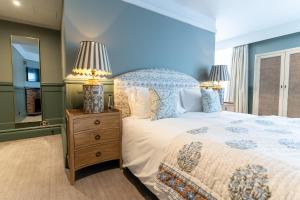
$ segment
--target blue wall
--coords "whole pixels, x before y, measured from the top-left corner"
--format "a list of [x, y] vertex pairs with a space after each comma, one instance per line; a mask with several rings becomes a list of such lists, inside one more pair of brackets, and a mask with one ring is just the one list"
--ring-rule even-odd
[[81, 40], [96, 40], [107, 45], [108, 51], [113, 73], [115, 75], [141, 68], [154, 67], [165, 67], [180, 71], [191, 75], [200, 80], [205, 80], [214, 61], [215, 39], [215, 34], [210, 32], [170, 18], [118, 0], [65, 0], [64, 3], [63, 30], [64, 30], [66, 61], [66, 75], [70, 74], [75, 60], [77, 51]]
[[255, 55], [269, 52], [282, 50], [290, 48], [300, 47], [300, 33], [296, 33], [288, 35], [279, 37], [259, 42], [253, 43], [249, 45], [249, 112], [253, 113], [252, 112], [253, 96], [253, 85], [254, 75], [255, 59]]

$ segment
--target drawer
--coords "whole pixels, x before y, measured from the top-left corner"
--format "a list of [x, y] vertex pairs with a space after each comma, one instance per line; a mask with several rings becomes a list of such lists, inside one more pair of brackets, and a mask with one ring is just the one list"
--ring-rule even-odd
[[109, 142], [113, 141], [120, 140], [120, 130], [119, 128], [115, 128], [113, 129], [109, 129], [91, 130], [74, 134], [74, 138], [75, 148], [78, 148], [88, 146], [105, 142]]
[[121, 142], [117, 141], [116, 142], [112, 142], [103, 144], [100, 144], [89, 147], [75, 151], [75, 168], [78, 169], [82, 168], [86, 166], [106, 161], [120, 159], [120, 143]]
[[231, 104], [227, 105], [223, 105], [223, 111], [227, 111], [234, 112], [235, 110], [235, 109], [234, 105], [229, 105]]
[[98, 115], [90, 117], [86, 117], [74, 119], [74, 123], [73, 127], [74, 129], [74, 133], [82, 131], [99, 129], [103, 129], [116, 128], [120, 127], [120, 118], [119, 114], [113, 114], [109, 115]]

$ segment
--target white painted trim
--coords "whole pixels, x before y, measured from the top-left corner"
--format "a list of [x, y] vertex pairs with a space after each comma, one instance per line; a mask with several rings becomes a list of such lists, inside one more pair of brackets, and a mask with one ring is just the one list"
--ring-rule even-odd
[[289, 84], [290, 78], [289, 80], [290, 68], [290, 56], [293, 54], [300, 53], [300, 48], [294, 48], [292, 49], [288, 49], [286, 52], [285, 75], [285, 80], [283, 84], [284, 88], [284, 95], [283, 110], [283, 116], [288, 116], [288, 108], [289, 88]]
[[279, 53], [294, 52], [292, 51], [296, 52], [300, 51], [300, 47], [293, 47], [295, 48], [290, 48], [276, 51], [268, 52], [254, 55], [257, 56], [266, 56], [275, 54]]
[[300, 32], [300, 20], [299, 20], [297, 21], [296, 21], [280, 25], [264, 29], [265, 30], [256, 31], [246, 34], [238, 36], [232, 38], [219, 41], [216, 42], [216, 49], [222, 49], [239, 46], [241, 45], [253, 43], [257, 42], [286, 35], [298, 32]]
[[283, 95], [282, 104], [282, 116], [287, 116], [288, 106], [288, 99], [289, 81], [289, 77], [290, 59], [290, 54], [287, 52], [285, 52], [285, 65], [284, 70], [280, 73], [282, 73], [282, 76], [283, 80], [281, 84], [282, 86]]
[[285, 92], [284, 83], [286, 79], [285, 80], [286, 59], [286, 54], [287, 53], [283, 52], [281, 54], [281, 61], [280, 78], [279, 94], [279, 98], [278, 113], [279, 111], [278, 115], [281, 116], [287, 116], [284, 114], [285, 106], [285, 102], [284, 104], [285, 98]]
[[259, 88], [260, 72], [260, 60], [258, 56], [255, 56], [255, 65], [254, 74], [253, 91], [253, 100], [252, 113], [256, 115], [258, 115], [259, 101]]
[[152, 3], [141, 0], [121, 0], [123, 1], [143, 8], [152, 11], [169, 17], [177, 20], [194, 26], [200, 28], [207, 30], [211, 32], [216, 32], [216, 20], [207, 16], [204, 15], [196, 12], [190, 9], [182, 7], [176, 4], [177, 3], [164, 2], [164, 0], [160, 1], [153, 1]]
[[289, 81], [290, 56], [291, 54], [298, 53], [300, 52], [300, 47], [295, 47], [297, 48], [283, 49], [285, 50], [276, 51], [265, 53], [255, 55], [254, 81], [253, 96], [253, 114], [254, 114], [258, 115], [259, 103], [259, 91], [260, 69], [260, 63], [261, 59], [270, 57], [281, 56], [281, 61], [280, 88], [279, 111], [278, 115], [283, 116], [287, 116], [288, 106]]
[[[281, 58], [281, 62], [280, 81], [280, 85], [282, 85], [284, 81], [284, 73], [282, 73], [284, 71], [285, 63], [285, 52], [280, 51], [280, 52], [267, 53], [263, 54], [259, 54], [255, 56], [255, 61], [254, 76], [254, 80], [253, 85], [254, 83], [253, 90], [253, 105], [252, 110], [253, 114], [258, 115], [259, 113], [259, 102], [260, 74], [260, 69], [261, 59], [267, 58], [280, 56]], [[280, 92], [279, 93], [279, 104], [278, 102], [279, 115], [282, 115], [282, 110], [283, 110], [282, 106], [283, 106], [281, 102], [283, 102], [283, 97], [284, 93], [283, 92], [283, 88], [281, 88], [279, 87]]]

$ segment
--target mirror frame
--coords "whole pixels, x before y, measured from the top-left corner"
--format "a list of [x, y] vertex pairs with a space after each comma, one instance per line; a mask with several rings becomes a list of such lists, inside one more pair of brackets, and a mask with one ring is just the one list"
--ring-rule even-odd
[[13, 63], [13, 46], [12, 48], [13, 41], [13, 37], [22, 37], [30, 39], [34, 39], [38, 41], [39, 57], [39, 67], [40, 85], [40, 95], [41, 113], [41, 121], [27, 122], [16, 122], [16, 95], [14, 91], [14, 106], [13, 110], [14, 114], [14, 118], [15, 128], [25, 128], [30, 127], [41, 126], [44, 121], [43, 106], [42, 84], [42, 76], [41, 57], [40, 38], [30, 37], [31, 36], [14, 35], [10, 35], [10, 45], [11, 61], [12, 79], [13, 89], [14, 87], [14, 82]]

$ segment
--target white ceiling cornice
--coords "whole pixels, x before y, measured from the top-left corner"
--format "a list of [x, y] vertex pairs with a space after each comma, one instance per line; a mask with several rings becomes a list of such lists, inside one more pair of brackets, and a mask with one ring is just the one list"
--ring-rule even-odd
[[11, 18], [12, 17], [1, 16], [0, 14], [0, 20], [8, 21], [17, 23], [24, 24], [28, 25], [35, 26], [43, 28], [56, 30], [60, 30], [60, 24], [59, 26], [55, 25], [51, 25], [39, 23], [36, 23], [31, 21], [19, 19]]
[[216, 42], [216, 49], [222, 49], [234, 47], [246, 44], [249, 44], [257, 42], [286, 35], [298, 32], [300, 32], [300, 20], [296, 21], [295, 21], [288, 23], [287, 23], [280, 25], [275, 26], [265, 29], [258, 31], [253, 32], [228, 39]]
[[202, 14], [196, 12], [188, 8], [177, 5], [175, 2], [166, 1], [164, 0], [160, 1], [156, 1], [157, 3], [154, 1], [151, 2], [143, 0], [121, 0], [123, 1], [146, 9], [155, 12], [169, 17], [186, 23], [194, 26], [200, 28], [207, 30], [211, 32], [216, 32], [216, 20], [212, 18], [206, 16]]

